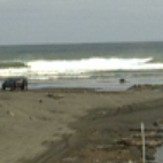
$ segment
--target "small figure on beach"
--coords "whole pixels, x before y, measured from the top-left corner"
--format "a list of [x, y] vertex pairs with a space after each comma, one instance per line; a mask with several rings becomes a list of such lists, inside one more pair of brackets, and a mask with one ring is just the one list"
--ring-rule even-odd
[[126, 80], [123, 78], [122, 77], [119, 81], [119, 83], [123, 84], [126, 83]]

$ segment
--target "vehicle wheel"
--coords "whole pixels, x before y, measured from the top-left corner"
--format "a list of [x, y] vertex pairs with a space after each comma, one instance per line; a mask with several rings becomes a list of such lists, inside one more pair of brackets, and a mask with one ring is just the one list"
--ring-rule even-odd
[[2, 90], [5, 90], [6, 89], [5, 86], [2, 86]]
[[25, 87], [24, 84], [22, 84], [21, 89], [22, 90], [24, 90]]
[[24, 87], [22, 85], [21, 90], [24, 90]]

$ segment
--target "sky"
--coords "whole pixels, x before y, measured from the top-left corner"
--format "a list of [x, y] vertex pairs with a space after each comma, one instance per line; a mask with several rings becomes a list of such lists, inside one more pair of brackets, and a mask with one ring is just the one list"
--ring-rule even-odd
[[0, 45], [19, 44], [44, 44], [81, 43], [104, 42], [113, 42], [146, 41], [163, 41], [163, 0], [0, 0]]

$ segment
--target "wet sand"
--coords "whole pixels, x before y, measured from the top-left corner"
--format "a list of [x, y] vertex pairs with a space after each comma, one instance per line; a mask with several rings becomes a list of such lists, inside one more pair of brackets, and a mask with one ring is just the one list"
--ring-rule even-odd
[[[8, 91], [4, 92], [0, 91], [0, 151], [0, 163], [48, 163], [82, 163], [105, 162], [115, 163], [120, 162], [122, 163], [131, 160], [140, 161], [141, 153], [140, 148], [132, 146], [128, 146], [124, 148], [120, 148], [120, 146], [116, 146], [115, 142], [121, 138], [131, 135], [129, 128], [139, 127], [141, 122], [145, 123], [148, 128], [152, 127], [155, 121], [163, 119], [163, 92], [145, 91], [130, 91], [122, 92], [98, 93], [93, 90], [77, 89], [42, 89], [38, 90], [30, 90], [25, 92], [17, 91], [12, 92]], [[155, 149], [150, 149], [148, 153], [148, 157], [152, 157]]]

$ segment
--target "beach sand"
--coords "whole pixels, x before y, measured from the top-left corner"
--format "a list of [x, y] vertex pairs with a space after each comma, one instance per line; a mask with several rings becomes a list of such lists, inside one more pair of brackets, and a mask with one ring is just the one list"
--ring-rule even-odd
[[[82, 163], [93, 163], [97, 162], [108, 163], [128, 162], [128, 160], [139, 161], [141, 156], [141, 151], [140, 147], [132, 146], [126, 146], [122, 148], [115, 143], [118, 140], [124, 137], [129, 137], [132, 133], [128, 130], [135, 127], [139, 128], [142, 121], [148, 128], [153, 127], [153, 123], [159, 120], [163, 119], [163, 92], [145, 91], [136, 91], [116, 92], [98, 93], [93, 90], [79, 89], [41, 89], [39, 90], [31, 90], [23, 92], [19, 91], [0, 91], [0, 163]], [[155, 148], [146, 153], [152, 158]]]

